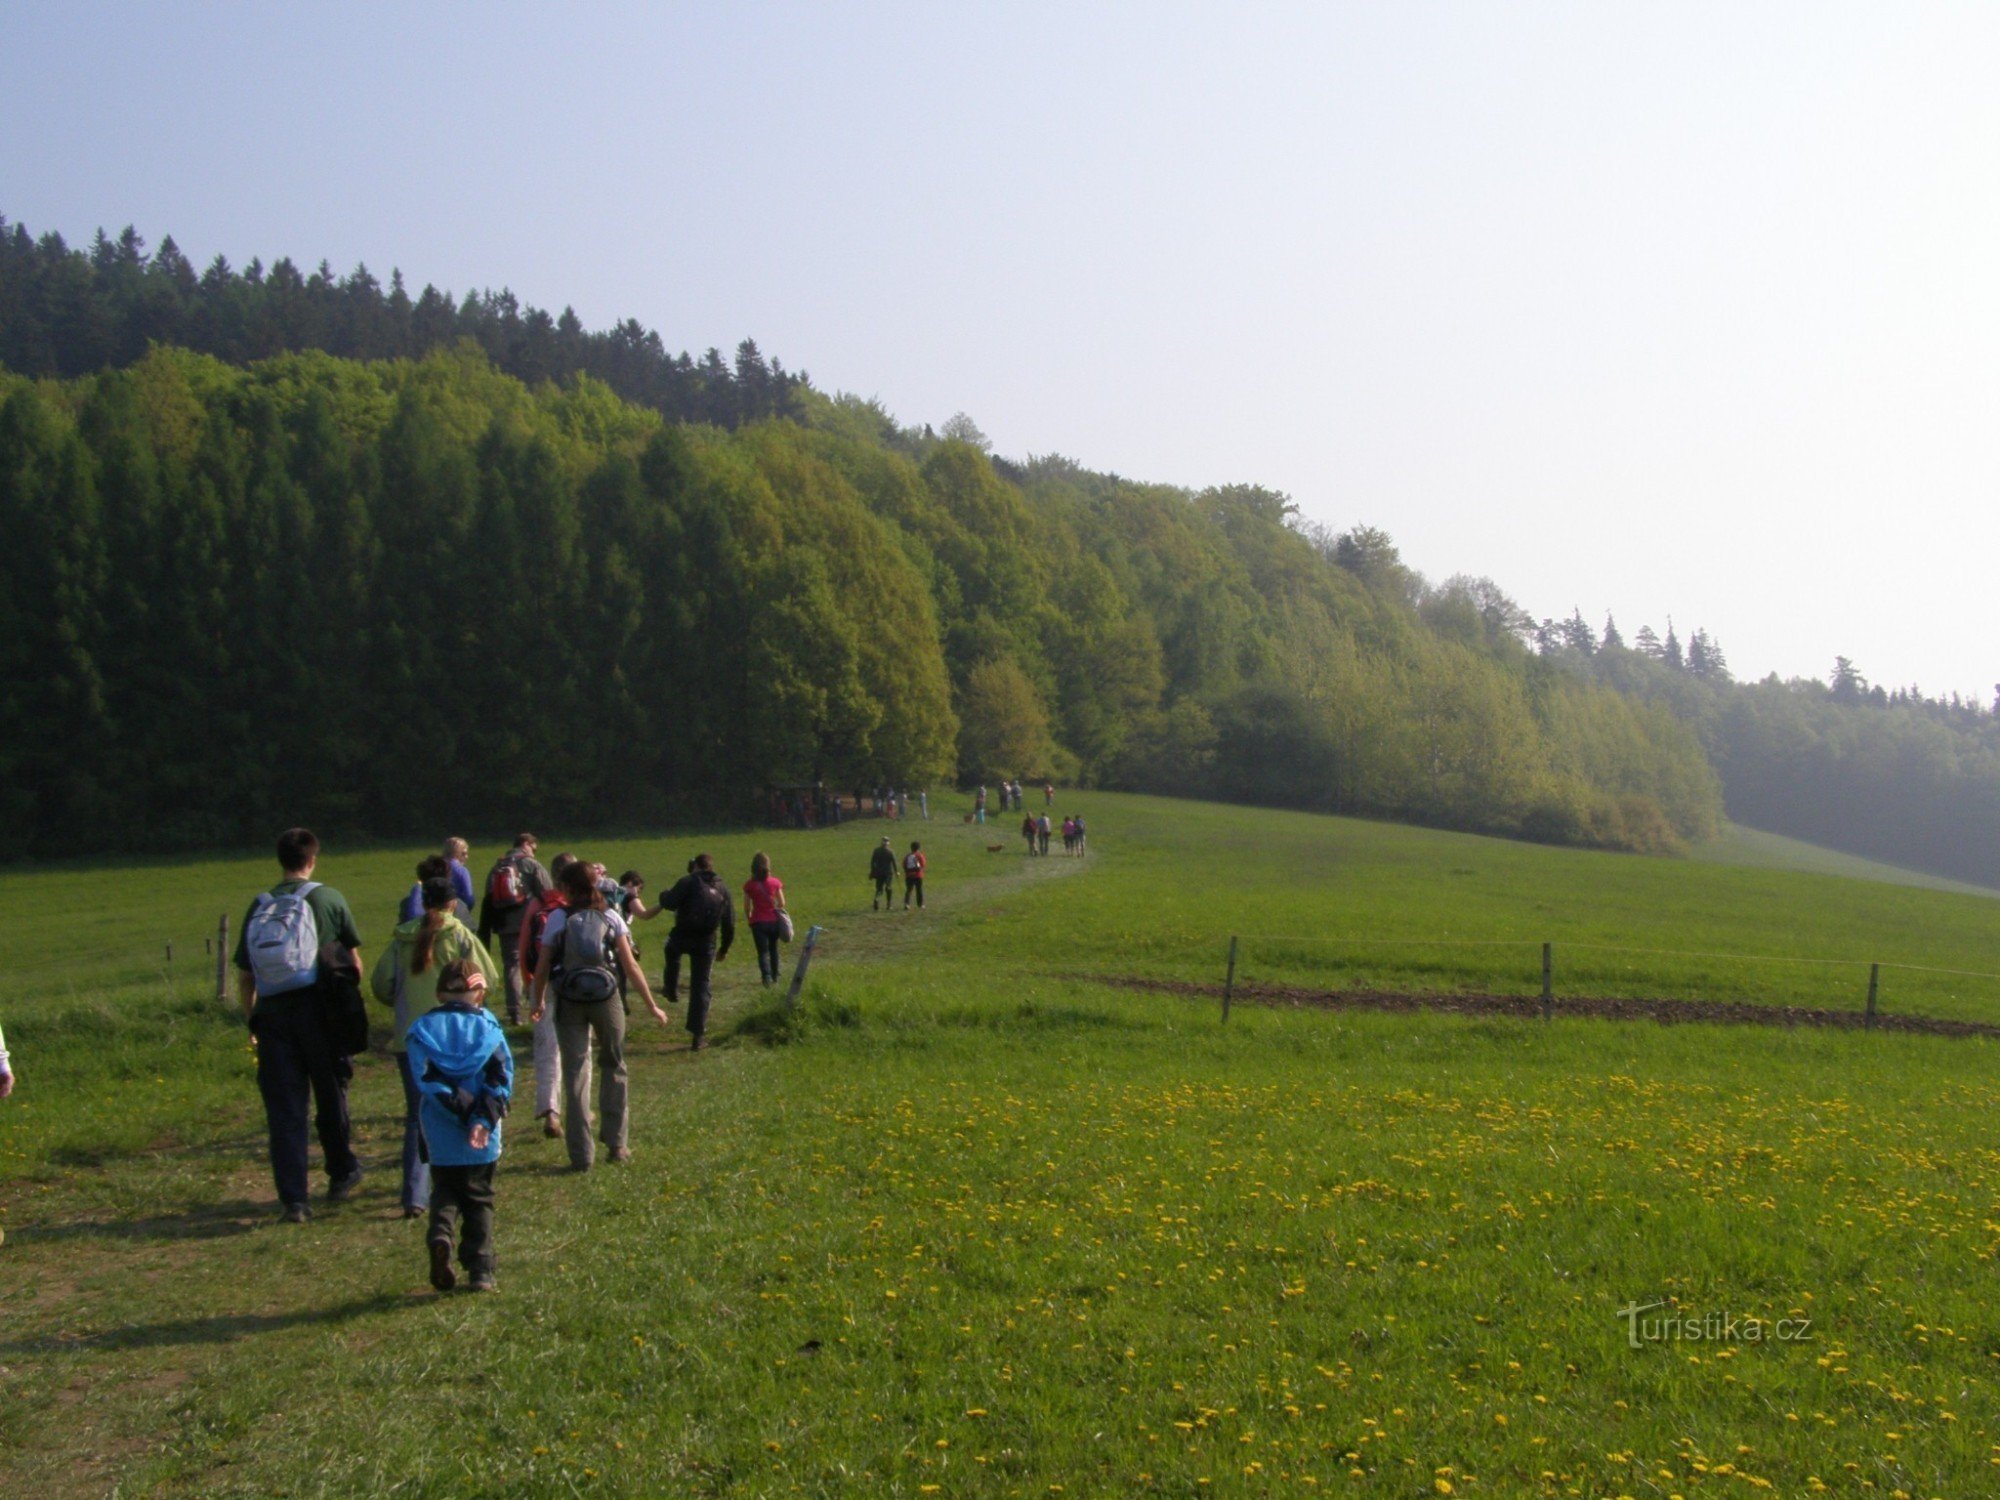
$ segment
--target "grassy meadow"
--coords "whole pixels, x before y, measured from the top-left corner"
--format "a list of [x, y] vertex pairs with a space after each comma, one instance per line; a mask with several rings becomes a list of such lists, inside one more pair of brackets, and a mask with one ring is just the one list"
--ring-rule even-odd
[[[747, 939], [718, 973], [720, 1047], [691, 1056], [683, 1034], [633, 1022], [633, 1162], [578, 1177], [517, 1111], [499, 1177], [499, 1296], [437, 1295], [426, 1285], [421, 1226], [396, 1217], [399, 1087], [384, 1058], [363, 1058], [352, 1098], [367, 1184], [305, 1227], [277, 1224], [246, 1034], [215, 1006], [202, 938], [269, 876], [261, 858], [0, 873], [0, 1011], [22, 1080], [0, 1123], [0, 1494], [728, 1494], [1987, 1495], [2000, 1490], [1999, 1041], [1836, 1031], [1611, 1023], [1562, 1017], [1564, 992], [1858, 1007], [1879, 961], [1885, 1008], [2000, 1023], [2000, 939], [1993, 899], [1751, 863], [1604, 856], [1345, 820], [1090, 794], [1090, 858], [1029, 860], [1006, 825], [905, 824], [933, 856], [930, 911], [871, 913], [864, 867], [880, 826], [579, 844], [658, 888], [701, 846], [740, 882], [753, 848], [769, 850], [799, 918], [828, 928], [801, 1010], [784, 1014], [758, 992]], [[1556, 944], [1556, 1021], [1237, 1007], [1109, 987], [1112, 975], [1219, 981], [1232, 932], [1243, 983], [1537, 994], [1541, 942]], [[332, 849], [321, 866], [378, 940], [419, 852]], [[52, 929], [45, 914], [110, 908], [111, 921]]]

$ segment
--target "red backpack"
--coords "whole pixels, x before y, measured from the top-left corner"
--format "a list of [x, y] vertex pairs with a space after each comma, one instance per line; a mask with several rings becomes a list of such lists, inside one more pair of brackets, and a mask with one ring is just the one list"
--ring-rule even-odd
[[518, 865], [510, 857], [496, 864], [490, 875], [487, 896], [488, 903], [496, 910], [505, 910], [520, 906], [526, 899]]

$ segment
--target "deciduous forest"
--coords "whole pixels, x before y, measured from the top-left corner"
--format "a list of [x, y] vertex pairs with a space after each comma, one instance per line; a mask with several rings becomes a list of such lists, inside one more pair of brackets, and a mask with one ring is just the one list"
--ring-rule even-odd
[[1718, 829], [1724, 809], [1756, 825], [1970, 878], [2000, 881], [2000, 736], [1986, 710], [1834, 684], [1732, 684], [1718, 644], [1698, 633], [1695, 652], [1532, 620], [1488, 579], [1422, 580], [1373, 527], [1331, 535], [1301, 521], [1285, 496], [1247, 484], [1198, 492], [1089, 471], [1062, 459], [993, 457], [971, 421], [906, 428], [873, 403], [824, 394], [744, 341], [732, 361], [676, 355], [634, 321], [600, 334], [493, 293], [465, 297], [277, 265], [195, 271], [168, 240], [150, 256], [133, 230], [85, 251], [0, 223], [0, 839], [0, 858], [241, 843], [289, 820], [384, 836], [444, 825], [499, 833], [522, 819], [607, 827], [640, 819], [758, 814], [772, 785], [947, 787], [1011, 775], [1365, 814], [1605, 848], [1671, 852]]

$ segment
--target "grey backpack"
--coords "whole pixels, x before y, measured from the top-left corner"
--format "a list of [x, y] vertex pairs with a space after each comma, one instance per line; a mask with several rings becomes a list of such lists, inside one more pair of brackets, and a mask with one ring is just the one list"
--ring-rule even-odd
[[555, 958], [554, 981], [558, 999], [571, 1004], [598, 1004], [610, 999], [619, 993], [616, 940], [608, 913], [592, 909], [568, 909]]

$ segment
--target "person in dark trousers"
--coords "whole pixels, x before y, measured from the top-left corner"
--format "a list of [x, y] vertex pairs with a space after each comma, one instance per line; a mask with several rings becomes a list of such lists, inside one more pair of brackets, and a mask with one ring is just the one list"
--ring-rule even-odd
[[772, 874], [769, 857], [760, 851], [753, 855], [750, 877], [742, 887], [745, 903], [745, 919], [750, 929], [758, 960], [760, 979], [766, 987], [778, 983], [780, 969], [779, 949], [784, 936], [784, 924], [787, 914], [783, 882]]
[[519, 1023], [524, 982], [519, 959], [522, 926], [532, 900], [554, 886], [548, 870], [535, 857], [537, 841], [533, 833], [518, 833], [511, 848], [490, 870], [481, 904], [477, 935], [483, 944], [498, 940], [505, 981], [507, 1020], [510, 1025]]
[[874, 890], [870, 910], [893, 909], [897, 862], [890, 837], [884, 836], [870, 855], [870, 875]]
[[320, 992], [322, 947], [331, 948], [358, 970], [361, 941], [349, 904], [336, 889], [312, 881], [320, 845], [312, 831], [296, 827], [279, 836], [277, 854], [283, 879], [253, 901], [241, 924], [235, 954], [239, 999], [258, 1051], [258, 1084], [265, 1106], [272, 1173], [286, 1220], [301, 1223], [310, 1219], [307, 1130], [310, 1100], [328, 1178], [327, 1201], [342, 1202], [359, 1186], [363, 1171], [352, 1147], [346, 1089], [353, 1067], [337, 1047], [327, 1023], [330, 1010]]
[[496, 1291], [492, 1237], [495, 1171], [502, 1151], [502, 1119], [509, 1107], [513, 1078], [513, 1057], [500, 1025], [483, 1009], [488, 977], [473, 959], [454, 959], [437, 972], [436, 1005], [412, 1023], [406, 1037], [410, 1067], [420, 1091], [420, 1125], [431, 1174], [428, 1245], [431, 1284], [439, 1291], [450, 1291], [457, 1282], [451, 1263], [455, 1231], [459, 1258], [474, 1292]]
[[686, 1026], [692, 1037], [691, 1050], [700, 1050], [705, 1044], [705, 1029], [710, 1006], [713, 965], [726, 958], [734, 938], [734, 904], [715, 871], [710, 855], [697, 854], [688, 873], [663, 896], [659, 909], [674, 912], [675, 923], [666, 945], [665, 997], [670, 1005], [678, 1000], [680, 961], [684, 954], [689, 962], [689, 988]]
[[905, 883], [904, 909], [908, 910], [914, 897], [916, 907], [920, 910], [924, 907], [924, 882], [927, 865], [926, 857], [922, 853], [920, 841], [912, 841], [909, 853], [903, 858], [903, 870]]

